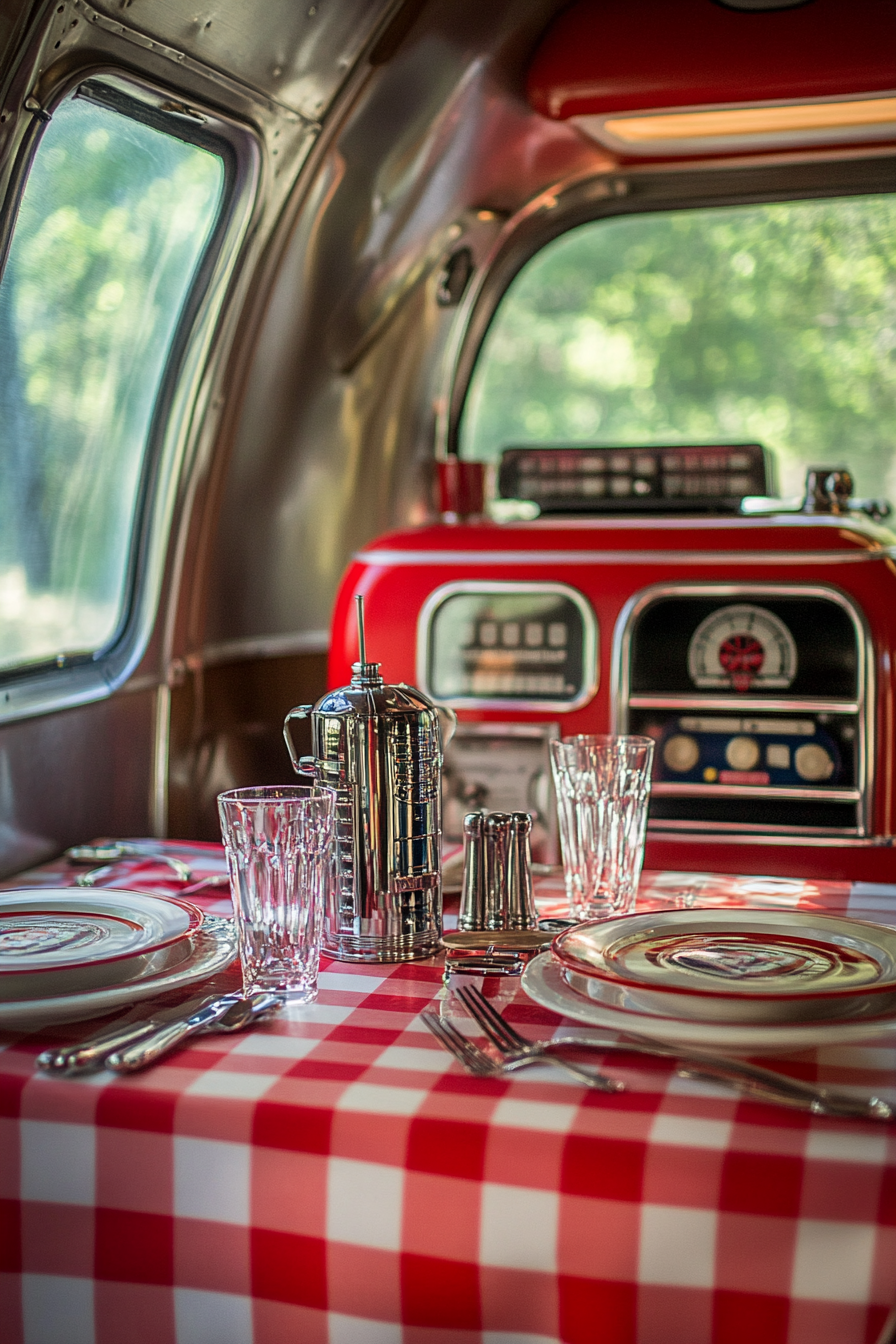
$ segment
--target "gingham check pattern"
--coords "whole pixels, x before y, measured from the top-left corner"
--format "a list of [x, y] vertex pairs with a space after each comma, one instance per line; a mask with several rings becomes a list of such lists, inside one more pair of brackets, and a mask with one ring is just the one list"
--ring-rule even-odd
[[[438, 962], [377, 967], [325, 964], [319, 1000], [241, 1036], [206, 1036], [144, 1075], [56, 1081], [34, 1073], [34, 1056], [49, 1043], [86, 1035], [83, 1023], [7, 1041], [0, 1057], [0, 1341], [16, 1344], [594, 1344], [873, 1344], [896, 1297], [896, 1128], [818, 1118], [735, 1099], [728, 1091], [677, 1079], [664, 1062], [607, 1061], [630, 1085], [621, 1097], [585, 1091], [556, 1073], [534, 1069], [508, 1082], [466, 1076], [428, 1033], [419, 1016], [444, 994]], [[896, 889], [646, 874], [642, 900], [763, 901], [881, 915], [896, 906]], [[875, 1041], [862, 1048], [828, 1049], [787, 1062], [792, 1072], [896, 1096], [895, 1045]], [[522, 1029], [548, 1036], [560, 1020], [529, 1002], [511, 982], [500, 1005]], [[149, 868], [119, 875], [121, 886], [171, 890], [164, 870]], [[219, 850], [180, 847], [201, 873], [221, 867]], [[30, 875], [33, 882], [59, 882], [59, 867]]]

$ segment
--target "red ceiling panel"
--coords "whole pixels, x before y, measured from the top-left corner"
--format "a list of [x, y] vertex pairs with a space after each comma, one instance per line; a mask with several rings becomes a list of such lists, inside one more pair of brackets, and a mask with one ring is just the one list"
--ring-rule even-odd
[[896, 0], [815, 0], [788, 10], [738, 11], [711, 0], [577, 0], [554, 19], [537, 49], [528, 77], [528, 97], [533, 108], [552, 119], [614, 111], [836, 96], [896, 88]]

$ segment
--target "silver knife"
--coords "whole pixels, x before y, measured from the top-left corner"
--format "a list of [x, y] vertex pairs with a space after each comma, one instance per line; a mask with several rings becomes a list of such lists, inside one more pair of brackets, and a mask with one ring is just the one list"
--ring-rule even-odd
[[75, 1045], [44, 1050], [35, 1061], [37, 1068], [45, 1072], [72, 1074], [84, 1073], [100, 1069], [107, 1055], [146, 1036], [172, 1021], [181, 1021], [209, 1002], [208, 989], [204, 992], [195, 994], [175, 1009], [166, 1008], [163, 1014], [155, 1014], [141, 1020], [131, 1017]]
[[187, 1019], [172, 1023], [137, 1041], [123, 1050], [116, 1051], [107, 1057], [104, 1066], [117, 1072], [131, 1072], [147, 1067], [194, 1034], [213, 1029], [236, 1031], [268, 1012], [283, 1006], [284, 996], [275, 992], [258, 994], [249, 998], [228, 996], [206, 1005]]

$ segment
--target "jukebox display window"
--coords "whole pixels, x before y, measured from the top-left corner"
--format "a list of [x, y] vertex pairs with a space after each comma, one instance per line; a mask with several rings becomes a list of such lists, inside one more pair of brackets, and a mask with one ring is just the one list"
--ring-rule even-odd
[[651, 820], [661, 826], [700, 824], [750, 830], [812, 830], [861, 834], [865, 810], [868, 707], [864, 627], [860, 615], [843, 595], [832, 590], [769, 588], [655, 590], [633, 600], [623, 635], [619, 719], [628, 731], [649, 734], [657, 743]]
[[469, 581], [445, 585], [432, 594], [422, 611], [418, 631], [418, 679], [430, 696], [455, 707], [575, 708], [593, 696], [597, 679], [597, 622], [590, 604], [578, 591], [560, 583], [493, 583]]

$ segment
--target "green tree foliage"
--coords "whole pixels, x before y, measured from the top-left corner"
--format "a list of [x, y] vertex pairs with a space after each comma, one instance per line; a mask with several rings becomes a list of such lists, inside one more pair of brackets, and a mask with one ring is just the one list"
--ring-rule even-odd
[[125, 596], [128, 555], [152, 413], [182, 305], [213, 226], [223, 187], [223, 168], [218, 156], [80, 98], [58, 108], [38, 147], [25, 190], [0, 291], [0, 665], [99, 646], [113, 635]]
[[896, 486], [896, 197], [878, 196], [645, 214], [586, 223], [545, 247], [519, 274], [499, 307], [480, 356], [463, 420], [463, 455], [492, 461], [506, 445], [532, 443], [654, 444], [759, 441], [775, 451], [783, 493], [799, 494], [808, 463], [842, 463], [853, 468], [859, 493], [877, 495]]

